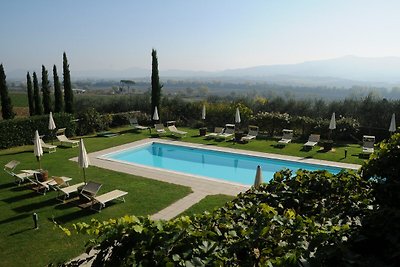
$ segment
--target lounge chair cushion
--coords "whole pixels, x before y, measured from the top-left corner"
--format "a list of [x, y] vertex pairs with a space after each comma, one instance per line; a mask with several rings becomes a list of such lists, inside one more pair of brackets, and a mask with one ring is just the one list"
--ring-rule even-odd
[[75, 140], [71, 140], [69, 139], [64, 135], [58, 135], [56, 136], [59, 141], [60, 141], [62, 146], [75, 147], [77, 147], [79, 145], [79, 141]]
[[114, 190], [98, 196], [93, 197], [92, 202], [92, 207], [90, 208], [94, 209], [94, 205], [97, 203], [101, 204], [100, 205], [99, 209], [96, 211], [101, 211], [101, 208], [105, 207], [105, 204], [110, 201], [117, 199], [121, 199], [124, 203], [125, 201], [124, 196], [128, 194], [129, 193], [121, 190]]
[[170, 125], [172, 126], [168, 126], [169, 131], [174, 134], [176, 134], [180, 136], [184, 136], [188, 133], [187, 132], [178, 130], [175, 125]]

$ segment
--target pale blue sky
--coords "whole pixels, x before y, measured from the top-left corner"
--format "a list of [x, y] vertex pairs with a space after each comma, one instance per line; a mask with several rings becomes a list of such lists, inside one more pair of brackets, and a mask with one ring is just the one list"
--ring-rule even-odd
[[297, 63], [310, 60], [324, 59], [350, 55], [370, 57], [393, 56], [400, 56], [400, 1], [338, 0], [333, 1], [309, 0], [300, 1], [278, 0], [241, 1], [237, 0], [158, 0], [135, 1], [130, 0], [107, 1], [103, 0], [62, 1], [51, 0], [0, 0], [0, 60], [7, 70], [39, 68], [43, 64], [50, 69], [54, 63], [60, 68], [62, 64], [62, 53], [66, 50], [71, 68], [77, 70], [113, 69], [118, 70], [132, 67], [151, 68], [151, 49], [155, 48], [158, 53], [160, 70], [176, 69], [189, 70], [219, 70], [263, 65]]

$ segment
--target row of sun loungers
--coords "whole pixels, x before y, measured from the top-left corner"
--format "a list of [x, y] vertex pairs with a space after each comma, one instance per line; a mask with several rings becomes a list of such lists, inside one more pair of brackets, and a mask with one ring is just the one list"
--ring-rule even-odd
[[62, 176], [54, 176], [50, 179], [43, 181], [41, 176], [41, 172], [34, 170], [21, 170], [21, 173], [17, 174], [14, 171], [16, 167], [20, 162], [14, 160], [7, 163], [4, 167], [5, 171], [16, 179], [16, 183], [20, 184], [27, 181], [34, 186], [32, 187], [36, 192], [44, 195], [51, 190], [57, 191], [57, 199], [64, 202], [71, 197], [74, 193], [79, 194], [80, 197], [89, 201], [91, 209], [95, 210], [99, 212], [105, 207], [106, 203], [115, 200], [125, 201], [124, 197], [129, 193], [124, 191], [116, 189], [97, 196], [97, 194], [102, 186], [101, 183], [90, 181], [87, 183], [80, 183], [72, 185], [68, 184], [73, 178]]
[[183, 137], [186, 136], [187, 132], [183, 131], [177, 129], [175, 125], [171, 125], [167, 127], [168, 129], [168, 131], [165, 129], [163, 124], [155, 124], [155, 129], [157, 134], [160, 135], [165, 135], [169, 133], [170, 133], [175, 136], [179, 137]]

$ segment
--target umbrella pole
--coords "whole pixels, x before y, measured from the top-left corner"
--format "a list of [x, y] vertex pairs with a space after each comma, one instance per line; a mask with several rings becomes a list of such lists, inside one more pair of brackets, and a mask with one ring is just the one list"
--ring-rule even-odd
[[37, 160], [39, 164], [39, 169], [41, 169], [41, 165], [40, 158], [39, 156], [36, 156]]
[[84, 182], [86, 185], [86, 177], [85, 168], [83, 168], [83, 172]]

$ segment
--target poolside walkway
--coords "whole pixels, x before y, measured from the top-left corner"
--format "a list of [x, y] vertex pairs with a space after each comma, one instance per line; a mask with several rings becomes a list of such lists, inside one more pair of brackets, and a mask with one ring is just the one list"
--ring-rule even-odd
[[[152, 138], [150, 139], [145, 139], [131, 143], [88, 154], [92, 166], [103, 168], [125, 173], [144, 177], [161, 181], [190, 187], [194, 192], [179, 200], [168, 207], [151, 216], [154, 219], [162, 219], [167, 220], [175, 217], [208, 195], [222, 194], [235, 196], [241, 192], [248, 190], [250, 186], [197, 176], [180, 173], [178, 172], [132, 164], [127, 164], [102, 158], [103, 155], [114, 152], [142, 145], [147, 143], [156, 142], [181, 145], [197, 148], [203, 148], [221, 151], [239, 153], [248, 155], [265, 157], [316, 164], [352, 169], [359, 169], [359, 165], [332, 162], [312, 159], [281, 155], [264, 153], [245, 150], [217, 147], [212, 147], [202, 144], [198, 144], [169, 140]], [[77, 158], [71, 159], [77, 161]]]

